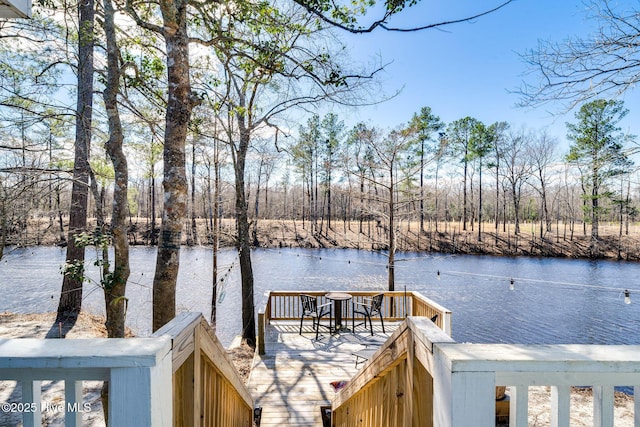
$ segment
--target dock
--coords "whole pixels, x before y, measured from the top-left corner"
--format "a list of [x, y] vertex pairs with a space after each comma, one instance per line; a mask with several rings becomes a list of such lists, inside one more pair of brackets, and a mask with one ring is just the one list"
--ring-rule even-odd
[[[356, 357], [352, 354], [367, 348], [366, 343], [371, 341], [371, 333], [363, 327], [356, 328], [357, 333], [346, 331], [335, 335], [322, 330], [317, 342], [310, 321], [304, 322], [302, 335], [299, 334], [299, 321], [272, 321], [265, 329], [266, 354], [260, 355], [256, 354], [248, 384], [248, 388], [254, 400], [254, 406], [262, 408], [261, 427], [323, 426], [321, 414], [321, 407], [330, 405], [336, 393], [331, 383], [350, 380], [362, 366], [361, 362], [356, 369]], [[385, 338], [395, 329], [398, 323], [385, 322], [386, 335], [382, 333], [381, 325], [374, 322], [374, 335], [378, 341]]]
[[[554, 425], [569, 426], [576, 415], [572, 400], [572, 386], [589, 386], [592, 390], [592, 426], [605, 427], [623, 425], [639, 425], [640, 399], [635, 399], [620, 412], [615, 403], [615, 386], [631, 386], [640, 397], [640, 345], [548, 345], [456, 343], [451, 336], [451, 311], [417, 293], [386, 292], [382, 313], [388, 337], [373, 354], [366, 349], [371, 334], [362, 330], [331, 335], [325, 330], [321, 339], [316, 339], [311, 320], [304, 322], [303, 334], [299, 334], [300, 316], [299, 294], [289, 291], [270, 291], [258, 313], [257, 353], [248, 386], [244, 384], [228, 354], [201, 313], [182, 313], [148, 338], [51, 340], [46, 346], [38, 339], [0, 339], [0, 381], [20, 382], [21, 396], [10, 403], [35, 410], [20, 413], [24, 426], [43, 425], [43, 381], [64, 381], [65, 425], [72, 427], [83, 425], [83, 412], [73, 409], [84, 404], [81, 387], [84, 381], [110, 381], [109, 418], [112, 425], [142, 425], [152, 427], [213, 426], [248, 427], [260, 407], [262, 426], [324, 426], [320, 408], [329, 406], [332, 426], [393, 427], [494, 427], [507, 416], [496, 410], [506, 387], [509, 395], [508, 424], [515, 427], [529, 426], [529, 395], [531, 387], [548, 387], [551, 392], [543, 413]], [[349, 291], [353, 299], [365, 298], [366, 291]], [[356, 367], [356, 353], [370, 356]], [[334, 391], [333, 382], [348, 381], [340, 391]], [[382, 338], [381, 324], [374, 324], [375, 336]], [[347, 309], [342, 318], [348, 321], [355, 317]]]

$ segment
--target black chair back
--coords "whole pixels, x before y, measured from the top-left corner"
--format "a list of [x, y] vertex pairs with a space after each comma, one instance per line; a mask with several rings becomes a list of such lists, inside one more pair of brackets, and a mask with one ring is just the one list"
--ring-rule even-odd
[[371, 305], [370, 314], [373, 315], [377, 315], [381, 313], [384, 294], [377, 294], [372, 298]]
[[314, 313], [317, 313], [317, 298], [310, 295], [302, 294], [300, 296], [303, 312], [306, 315]]

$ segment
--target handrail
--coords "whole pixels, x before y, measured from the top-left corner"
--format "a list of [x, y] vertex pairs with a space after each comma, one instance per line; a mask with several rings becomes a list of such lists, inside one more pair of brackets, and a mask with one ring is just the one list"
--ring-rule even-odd
[[[528, 425], [528, 387], [535, 385], [551, 386], [552, 425], [570, 425], [570, 386], [590, 386], [593, 390], [593, 426], [612, 427], [614, 423], [614, 386], [634, 386], [634, 396], [640, 391], [640, 345], [522, 345], [500, 344], [439, 344], [438, 357], [434, 364], [435, 372], [445, 372], [462, 380], [460, 384], [442, 382], [435, 394], [452, 395], [453, 404], [449, 407], [450, 413], [443, 414], [445, 419], [457, 412], [468, 420], [472, 416], [480, 421], [475, 425], [488, 425], [493, 419], [493, 411], [479, 402], [470, 403], [467, 396], [462, 396], [462, 386], [468, 384], [468, 391], [482, 395], [498, 384], [510, 387], [510, 417], [513, 425], [519, 427]], [[640, 401], [635, 399], [635, 426], [640, 423]], [[475, 405], [475, 414], [467, 414], [469, 405]]]
[[[364, 427], [378, 425], [394, 427], [417, 425], [426, 426], [430, 425], [427, 420], [432, 410], [433, 388], [429, 378], [428, 371], [419, 361], [424, 361], [426, 352], [433, 349], [433, 341], [442, 342], [453, 342], [452, 338], [426, 318], [416, 317], [408, 317], [368, 360], [358, 372], [336, 396], [332, 403], [332, 417], [335, 427], [357, 424]], [[415, 331], [429, 330], [429, 337]]]
[[82, 400], [82, 382], [88, 380], [109, 381], [109, 425], [118, 426], [128, 425], [157, 427], [166, 426], [222, 425], [226, 426], [251, 427], [253, 415], [253, 401], [251, 395], [239, 376], [225, 350], [215, 336], [211, 328], [200, 313], [182, 313], [150, 337], [119, 339], [110, 338], [88, 339], [0, 339], [0, 380], [19, 381], [22, 387], [22, 402], [15, 410], [22, 408], [24, 427], [41, 425], [43, 413], [51, 404], [41, 400], [41, 380], [65, 381], [65, 397], [63, 407], [56, 406], [56, 411], [64, 410], [66, 427], [82, 426], [82, 413], [91, 410]]
[[[333, 427], [353, 425], [364, 427], [383, 425], [387, 426], [464, 427], [471, 425], [481, 427], [495, 426], [496, 413], [495, 386], [510, 386], [510, 426], [526, 427], [528, 423], [528, 386], [551, 386], [551, 425], [568, 426], [570, 413], [570, 385], [593, 386], [594, 426], [611, 427], [614, 422], [614, 386], [634, 386], [635, 394], [640, 393], [640, 346], [555, 345], [462, 344], [455, 341], [425, 318], [408, 317], [336, 396], [332, 403]], [[640, 415], [640, 401], [635, 399], [636, 426]]]
[[26, 404], [29, 410], [23, 412], [23, 426], [42, 425], [42, 412], [50, 402], [41, 402], [41, 380], [65, 381], [65, 424], [69, 427], [82, 425], [82, 413], [87, 409], [82, 402], [82, 380], [109, 381], [109, 421], [111, 425], [169, 426], [172, 415], [171, 396], [166, 392], [171, 386], [171, 341], [166, 336], [157, 338], [99, 339], [0, 339], [0, 380], [20, 381], [22, 388], [22, 408]]
[[253, 412], [253, 400], [250, 393], [244, 384], [227, 353], [216, 337], [208, 323], [200, 313], [182, 313], [158, 331], [153, 336], [158, 337], [167, 336], [171, 339], [172, 347], [173, 395], [173, 426], [216, 425], [251, 427]]

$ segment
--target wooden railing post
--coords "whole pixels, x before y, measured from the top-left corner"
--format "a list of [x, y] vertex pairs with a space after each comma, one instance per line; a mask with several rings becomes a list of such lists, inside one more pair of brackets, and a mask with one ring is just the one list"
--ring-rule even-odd
[[434, 364], [433, 368], [434, 386], [434, 426], [439, 427], [495, 427], [495, 375], [491, 372], [452, 372], [450, 362], [447, 358], [440, 353], [434, 344]]
[[551, 427], [569, 427], [570, 423], [570, 386], [551, 386]]
[[114, 367], [110, 369], [109, 418], [110, 425], [117, 426], [148, 426], [152, 427], [171, 426], [173, 422], [172, 413], [172, 386], [172, 354], [170, 350], [170, 341], [168, 337], [158, 337], [157, 340], [162, 340], [166, 343], [167, 351], [162, 351], [157, 354], [155, 365]]
[[265, 317], [265, 313], [262, 308], [258, 313], [258, 352], [260, 355], [264, 355], [266, 351], [265, 346], [265, 323], [266, 319]]
[[[250, 393], [240, 378], [231, 360], [208, 323], [200, 313], [182, 313], [155, 333], [153, 337], [164, 337], [170, 339], [172, 351], [172, 365], [169, 370], [173, 372], [173, 395], [167, 394], [172, 401], [166, 406], [173, 404], [173, 426], [218, 425], [251, 426], [253, 403]], [[168, 385], [170, 391], [172, 386], [171, 381]], [[137, 423], [128, 425], [146, 425]]]
[[492, 372], [465, 372], [455, 373], [454, 371], [452, 381], [452, 427], [466, 427], [470, 426], [479, 427], [495, 427], [495, 374]]
[[608, 427], [614, 425], [614, 386], [593, 386], [593, 400], [594, 422], [594, 427]]
[[265, 341], [265, 337], [266, 329], [267, 325], [270, 321], [272, 309], [272, 291], [268, 290], [265, 292], [266, 300], [263, 306], [259, 308], [258, 315], [258, 338], [257, 336], [258, 344], [258, 354], [262, 355], [266, 353]]
[[82, 414], [84, 410], [82, 403], [82, 381], [66, 380], [65, 383], [65, 427], [78, 427], [82, 426]]
[[442, 326], [442, 330], [449, 336], [452, 336], [452, 314], [451, 312], [447, 312], [443, 314]]
[[25, 380], [21, 382], [22, 386], [22, 402], [26, 404], [35, 405], [35, 411], [25, 411], [23, 414], [23, 427], [38, 427], [42, 425], [41, 402], [41, 382], [39, 381]]
[[520, 426], [528, 426], [528, 385], [513, 385], [510, 389], [510, 421], [511, 425]]
[[[203, 366], [201, 354], [202, 338], [203, 331], [201, 327], [196, 327], [193, 331], [193, 353], [191, 357], [193, 358], [193, 371], [191, 374], [193, 378], [193, 386], [194, 394], [193, 403], [190, 409], [192, 410], [194, 423], [197, 425], [203, 416], [202, 399], [205, 386], [202, 379]], [[204, 318], [200, 317], [201, 322]]]

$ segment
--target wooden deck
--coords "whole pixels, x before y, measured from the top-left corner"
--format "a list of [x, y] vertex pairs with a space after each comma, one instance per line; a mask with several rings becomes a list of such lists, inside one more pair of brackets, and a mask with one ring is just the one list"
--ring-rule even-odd
[[[364, 344], [372, 335], [361, 326], [357, 328], [357, 333], [345, 332], [333, 335], [321, 329], [322, 336], [316, 342], [310, 321], [305, 321], [302, 335], [299, 335], [299, 321], [273, 321], [267, 327], [265, 332], [266, 354], [254, 358], [252, 370], [248, 386], [256, 407], [262, 407], [261, 427], [278, 426], [282, 427], [297, 426], [322, 426], [320, 407], [330, 405], [335, 394], [331, 382], [351, 379], [358, 369], [355, 365], [356, 358], [352, 353], [366, 348]], [[397, 327], [398, 323], [384, 322], [387, 337]], [[375, 337], [384, 337], [380, 323], [374, 323]]]

